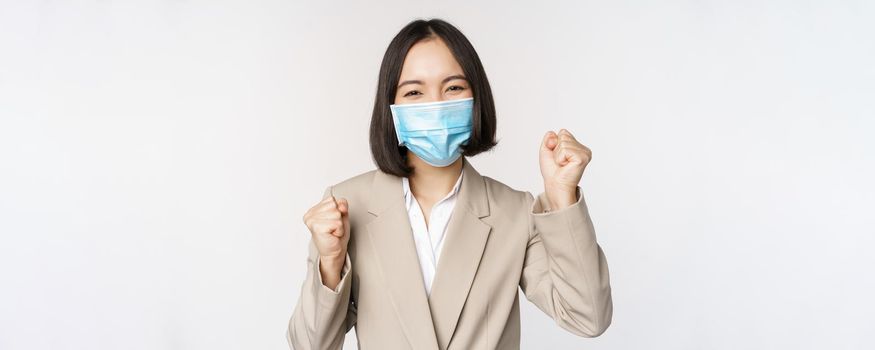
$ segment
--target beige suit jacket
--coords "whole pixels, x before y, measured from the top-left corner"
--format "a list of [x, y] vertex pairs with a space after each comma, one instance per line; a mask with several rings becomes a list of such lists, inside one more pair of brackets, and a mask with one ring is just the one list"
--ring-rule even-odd
[[611, 323], [613, 310], [608, 268], [605, 256], [598, 243], [581, 189], [577, 187], [578, 202], [559, 211], [543, 212], [549, 203], [542, 192], [536, 198], [529, 192], [516, 190], [479, 172], [464, 158], [462, 185], [448, 227], [430, 297], [426, 293], [403, 196], [401, 178], [375, 169], [328, 187], [324, 194], [347, 199], [349, 204], [350, 241], [340, 284], [333, 290], [323, 285], [319, 268], [319, 256], [314, 244], [310, 242], [306, 279], [288, 325], [287, 339], [292, 349], [341, 349], [345, 335], [354, 325], [360, 349], [518, 349], [520, 340], [519, 288], [527, 298], [569, 332], [584, 337], [601, 335]]

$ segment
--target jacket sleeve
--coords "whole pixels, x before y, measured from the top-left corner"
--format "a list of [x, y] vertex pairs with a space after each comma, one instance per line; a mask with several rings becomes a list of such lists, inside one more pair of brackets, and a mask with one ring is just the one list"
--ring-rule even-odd
[[[292, 350], [329, 349], [342, 349], [345, 335], [353, 326], [356, 321], [356, 307], [351, 304], [352, 265], [348, 252], [341, 273], [341, 279], [336, 288], [332, 290], [323, 284], [319, 267], [320, 258], [315, 243], [310, 239], [306, 277], [301, 289], [301, 293], [289, 322], [286, 337]], [[323, 199], [328, 197], [333, 187], [329, 186], [325, 191]]]
[[520, 285], [527, 299], [552, 318], [558, 325], [574, 334], [585, 337], [595, 337], [601, 335], [611, 323], [613, 309], [609, 273], [605, 255], [597, 242], [593, 225], [580, 186], [576, 190], [578, 198], [576, 203], [557, 211], [546, 211], [549, 203], [543, 191], [535, 199], [530, 192], [526, 192], [529, 205], [529, 239]]

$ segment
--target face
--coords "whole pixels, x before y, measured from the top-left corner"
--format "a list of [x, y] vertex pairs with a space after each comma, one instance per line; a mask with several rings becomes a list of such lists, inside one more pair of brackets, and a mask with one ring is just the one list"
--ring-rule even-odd
[[438, 37], [421, 41], [413, 45], [408, 52], [403, 64], [394, 102], [396, 104], [433, 102], [440, 101], [467, 98], [473, 96], [470, 86], [460, 66], [447, 45]]

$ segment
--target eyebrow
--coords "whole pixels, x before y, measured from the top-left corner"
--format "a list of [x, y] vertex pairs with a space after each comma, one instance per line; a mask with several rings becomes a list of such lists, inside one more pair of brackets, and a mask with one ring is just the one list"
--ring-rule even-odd
[[[452, 75], [447, 77], [442, 80], [441, 85], [445, 84], [450, 81], [459, 79], [468, 81], [467, 80], [464, 75], [463, 75], [455, 74], [457, 75]], [[396, 88], [396, 89], [409, 84], [422, 84], [424, 83], [420, 80], [408, 80], [401, 82]]]

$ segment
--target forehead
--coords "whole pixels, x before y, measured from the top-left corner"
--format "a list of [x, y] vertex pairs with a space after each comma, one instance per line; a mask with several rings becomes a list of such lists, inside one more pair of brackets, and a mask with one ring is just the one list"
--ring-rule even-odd
[[441, 38], [432, 38], [418, 42], [411, 47], [403, 63], [401, 74], [401, 79], [442, 79], [448, 75], [455, 74], [463, 74], [462, 69], [449, 48]]

